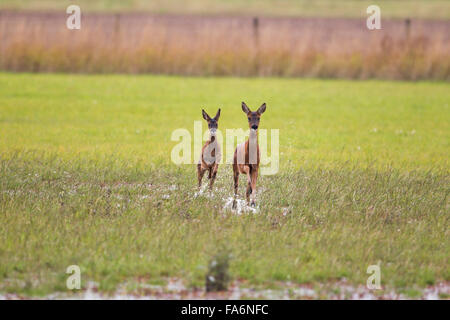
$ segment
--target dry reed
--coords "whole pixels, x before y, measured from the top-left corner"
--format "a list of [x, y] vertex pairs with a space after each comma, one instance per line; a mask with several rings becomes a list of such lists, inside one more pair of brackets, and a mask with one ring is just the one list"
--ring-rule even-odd
[[159, 15], [141, 14], [83, 14], [81, 30], [67, 30], [66, 25], [66, 15], [55, 13], [22, 12], [2, 11], [0, 15], [0, 69], [8, 71], [98, 73], [153, 73], [193, 75], [318, 77], [363, 79], [372, 78], [416, 80], [421, 79], [450, 80], [450, 21], [412, 20], [409, 29], [403, 20], [382, 20], [382, 30], [367, 30], [364, 19], [314, 18], [260, 18], [257, 29], [252, 17]]

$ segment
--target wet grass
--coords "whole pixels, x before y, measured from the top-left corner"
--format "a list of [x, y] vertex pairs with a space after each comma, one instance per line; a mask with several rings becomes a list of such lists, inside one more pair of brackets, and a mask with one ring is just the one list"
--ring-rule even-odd
[[[345, 279], [355, 286], [366, 285], [368, 265], [380, 264], [382, 285], [415, 295], [417, 289], [450, 280], [448, 264], [449, 231], [448, 116], [448, 83], [406, 83], [263, 79], [196, 79], [157, 77], [26, 75], [1, 74], [0, 79], [0, 291], [42, 296], [57, 291], [66, 292], [67, 266], [75, 264], [81, 267], [83, 288], [90, 281], [98, 282], [100, 292], [112, 292], [121, 284], [138, 278], [148, 283], [160, 283], [169, 277], [181, 277], [189, 287], [204, 287], [209, 264], [220, 248], [231, 254], [228, 270], [231, 280], [244, 279], [255, 286], [280, 281], [319, 284]], [[232, 193], [231, 166], [220, 166], [215, 193], [195, 197], [195, 165], [174, 166], [167, 155], [175, 143], [170, 141], [170, 132], [178, 126], [192, 130], [192, 121], [200, 118], [200, 107], [215, 108], [222, 105], [221, 128], [246, 125], [239, 109], [239, 101], [248, 99], [250, 107], [264, 99], [269, 104], [261, 125], [267, 128], [280, 128], [281, 167], [277, 175], [260, 177], [257, 213], [236, 215], [223, 207]]]
[[169, 276], [183, 278], [189, 286], [203, 287], [209, 263], [220, 247], [231, 251], [230, 272], [233, 279], [245, 279], [255, 284], [276, 281], [291, 281], [301, 283], [321, 283], [345, 278], [355, 285], [364, 284], [368, 276], [365, 271], [370, 264], [381, 264], [382, 284], [388, 288], [407, 288], [422, 287], [449, 280], [448, 267], [448, 194], [449, 176], [444, 173], [387, 171], [383, 172], [366, 169], [347, 168], [328, 170], [285, 170], [277, 176], [261, 177], [260, 213], [237, 216], [224, 208], [224, 195], [231, 195], [231, 170], [223, 171], [217, 182], [217, 189], [212, 197], [194, 197], [194, 170], [163, 168], [157, 171], [143, 168], [131, 169], [107, 163], [83, 164], [54, 161], [32, 162], [25, 159], [15, 158], [1, 161], [1, 231], [0, 270], [2, 291], [34, 294], [65, 291], [66, 267], [73, 264], [81, 266], [84, 286], [89, 279], [98, 282], [100, 291], [112, 291], [120, 284], [134, 278], [145, 277], [150, 283]]

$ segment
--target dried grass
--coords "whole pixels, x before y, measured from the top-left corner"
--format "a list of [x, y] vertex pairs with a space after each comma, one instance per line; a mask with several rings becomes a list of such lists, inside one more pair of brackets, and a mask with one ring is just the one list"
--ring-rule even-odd
[[57, 13], [16, 12], [4, 11], [0, 13], [0, 69], [10, 71], [94, 73], [152, 73], [194, 75], [311, 77], [364, 79], [371, 78], [418, 80], [423, 79], [450, 80], [450, 21], [412, 20], [409, 32], [403, 20], [382, 20], [382, 30], [369, 31], [362, 19], [314, 18], [259, 18], [259, 27], [256, 32], [252, 17], [155, 15], [134, 13], [126, 14], [86, 14], [82, 16], [82, 30], [67, 30], [65, 21], [67, 16]]

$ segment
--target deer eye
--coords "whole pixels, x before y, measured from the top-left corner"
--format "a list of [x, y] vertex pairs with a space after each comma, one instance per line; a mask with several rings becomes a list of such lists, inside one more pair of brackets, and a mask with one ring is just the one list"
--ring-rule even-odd
[[248, 118], [249, 122], [251, 119], [249, 116]]

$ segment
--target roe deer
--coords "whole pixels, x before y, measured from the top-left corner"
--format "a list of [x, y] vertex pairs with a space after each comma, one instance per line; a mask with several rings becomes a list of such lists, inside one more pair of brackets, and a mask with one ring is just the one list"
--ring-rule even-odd
[[221, 150], [216, 138], [216, 131], [218, 127], [218, 122], [220, 115], [221, 109], [219, 109], [215, 117], [212, 118], [202, 109], [203, 118], [207, 121], [210, 135], [209, 139], [204, 145], [202, 149], [200, 158], [199, 162], [197, 166], [198, 182], [198, 187], [201, 188], [202, 179], [204, 174], [208, 169], [208, 177], [210, 181], [209, 189], [212, 190], [213, 185], [216, 178], [219, 163], [221, 159]]
[[233, 161], [234, 185], [234, 195], [233, 208], [236, 208], [236, 198], [238, 191], [239, 174], [246, 174], [248, 185], [247, 184], [246, 198], [248, 204], [250, 195], [252, 200], [251, 205], [255, 207], [256, 185], [260, 161], [260, 154], [258, 142], [258, 137], [257, 128], [258, 130], [261, 115], [266, 111], [266, 105], [264, 102], [256, 112], [251, 111], [243, 101], [242, 104], [242, 111], [247, 114], [250, 131], [249, 138], [245, 143], [238, 145], [235, 151]]

